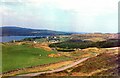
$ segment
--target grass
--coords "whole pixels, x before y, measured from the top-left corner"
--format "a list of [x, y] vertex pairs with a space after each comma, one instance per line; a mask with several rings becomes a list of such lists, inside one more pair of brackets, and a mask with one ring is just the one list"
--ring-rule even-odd
[[[91, 58], [81, 64], [84, 64], [81, 66], [79, 66], [75, 68], [73, 68], [72, 72], [76, 72], [87, 73], [96, 72], [97, 70], [108, 69], [109, 71], [109, 68], [113, 68], [116, 67], [117, 63], [116, 61], [117, 57], [116, 55], [111, 55], [106, 53], [102, 53], [104, 54], [101, 54], [97, 57], [95, 57]], [[106, 76], [110, 75], [107, 73], [112, 73], [111, 71], [107, 72], [100, 71], [102, 72], [100, 72], [101, 74], [102, 77], [104, 73], [105, 77]], [[99, 73], [94, 73], [93, 76], [96, 76], [101, 75]], [[114, 74], [111, 75], [112, 76]]]
[[38, 65], [51, 63], [60, 61], [69, 59], [67, 58], [62, 56], [60, 57], [48, 57], [48, 54], [55, 53], [53, 54], [57, 53], [52, 51], [49, 52], [42, 49], [30, 47], [29, 45], [2, 45], [2, 72], [5, 72], [19, 68], [21, 68], [33, 66]]
[[[74, 76], [83, 76], [81, 77], [85, 76], [83, 77], [89, 76], [89, 77], [91, 76], [98, 78], [98, 76], [102, 76], [102, 78], [103, 78], [104, 75], [105, 77], [106, 78], [107, 75], [108, 77], [109, 78], [111, 76], [115, 76], [116, 77], [118, 73], [117, 70], [119, 70], [115, 67], [117, 67], [117, 60], [116, 62], [117, 57], [116, 55], [106, 54], [108, 53], [103, 53], [101, 54], [96, 57], [89, 58], [89, 59], [81, 63], [76, 66], [63, 71], [53, 73], [40, 75], [38, 76], [53, 76], [51, 77], [56, 76], [69, 76], [67, 77]], [[111, 77], [113, 78], [115, 77]], [[104, 71], [101, 71], [102, 70]]]
[[[98, 69], [110, 67], [111, 65], [111, 67], [115, 65], [115, 64], [116, 63], [112, 61], [116, 61], [112, 59], [116, 57], [114, 56], [111, 55], [111, 56], [107, 54], [103, 53], [105, 54], [102, 54], [97, 57], [91, 58], [88, 60], [84, 62], [83, 61], [83, 66], [78, 67], [73, 70], [75, 72], [81, 72], [86, 73], [94, 71]], [[113, 62], [114, 64], [112, 64]]]

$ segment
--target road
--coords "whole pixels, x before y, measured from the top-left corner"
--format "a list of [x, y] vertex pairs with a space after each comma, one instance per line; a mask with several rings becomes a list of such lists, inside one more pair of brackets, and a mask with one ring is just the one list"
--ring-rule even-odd
[[[74, 63], [71, 64], [57, 69], [48, 71], [41, 72], [33, 73], [25, 74], [21, 75], [17, 75], [20, 77], [21, 76], [28, 76], [29, 78], [35, 76], [37, 76], [41, 74], [45, 74], [50, 73], [59, 72], [65, 70], [74, 66], [88, 59], [89, 57], [85, 58], [84, 58], [74, 62]], [[13, 78], [13, 77], [12, 76], [12, 78]]]

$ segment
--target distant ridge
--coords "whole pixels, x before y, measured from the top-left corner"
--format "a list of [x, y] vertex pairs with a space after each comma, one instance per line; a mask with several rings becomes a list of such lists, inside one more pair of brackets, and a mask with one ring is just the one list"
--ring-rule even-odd
[[0, 33], [0, 36], [35, 36], [48, 35], [69, 35], [73, 33], [66, 32], [56, 31], [48, 30], [36, 29], [24, 28], [12, 26], [6, 26], [4, 27], [0, 27], [0, 31], [2, 31], [2, 33]]

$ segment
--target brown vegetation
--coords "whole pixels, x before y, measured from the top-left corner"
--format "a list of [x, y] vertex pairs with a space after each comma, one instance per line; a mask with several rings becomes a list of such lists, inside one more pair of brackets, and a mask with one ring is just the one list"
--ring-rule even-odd
[[47, 51], [51, 51], [52, 50], [48, 45], [48, 43], [37, 43], [32, 45], [36, 48], [42, 48]]
[[[117, 61], [117, 54], [114, 54], [114, 50], [111, 50], [111, 53], [105, 53], [107, 52], [102, 53], [99, 55], [95, 57], [93, 57], [82, 63], [69, 69], [59, 72], [46, 74], [40, 75], [41, 76], [118, 76], [118, 72], [117, 67], [118, 66]], [[105, 49], [104, 51], [106, 51]]]
[[60, 54], [49, 54], [48, 57], [59, 57], [63, 55]]

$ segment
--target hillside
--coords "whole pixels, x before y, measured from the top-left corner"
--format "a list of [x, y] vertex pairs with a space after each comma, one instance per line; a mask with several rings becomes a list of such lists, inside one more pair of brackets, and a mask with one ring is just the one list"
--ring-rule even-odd
[[111, 75], [111, 78], [119, 78], [117, 77], [118, 75], [118, 65], [117, 54], [116, 54], [118, 50], [114, 51], [116, 50], [108, 50], [111, 52], [106, 52], [106, 50], [104, 51], [102, 50], [103, 53], [102, 53], [95, 57], [93, 57], [73, 67], [65, 70], [63, 71], [51, 73], [42, 74], [37, 77], [34, 78], [44, 77], [48, 77], [59, 76], [55, 78], [58, 78], [60, 76], [94, 76], [93, 78], [95, 77], [96, 78], [95, 76], [107, 76], [104, 78], [109, 78]]
[[72, 33], [62, 32], [58, 31], [46, 30], [32, 29], [26, 28], [16, 27], [11, 26], [7, 27], [0, 27], [0, 31], [2, 31], [2, 35], [1, 33], [0, 36], [34, 36], [47, 35], [65, 35], [70, 34]]

